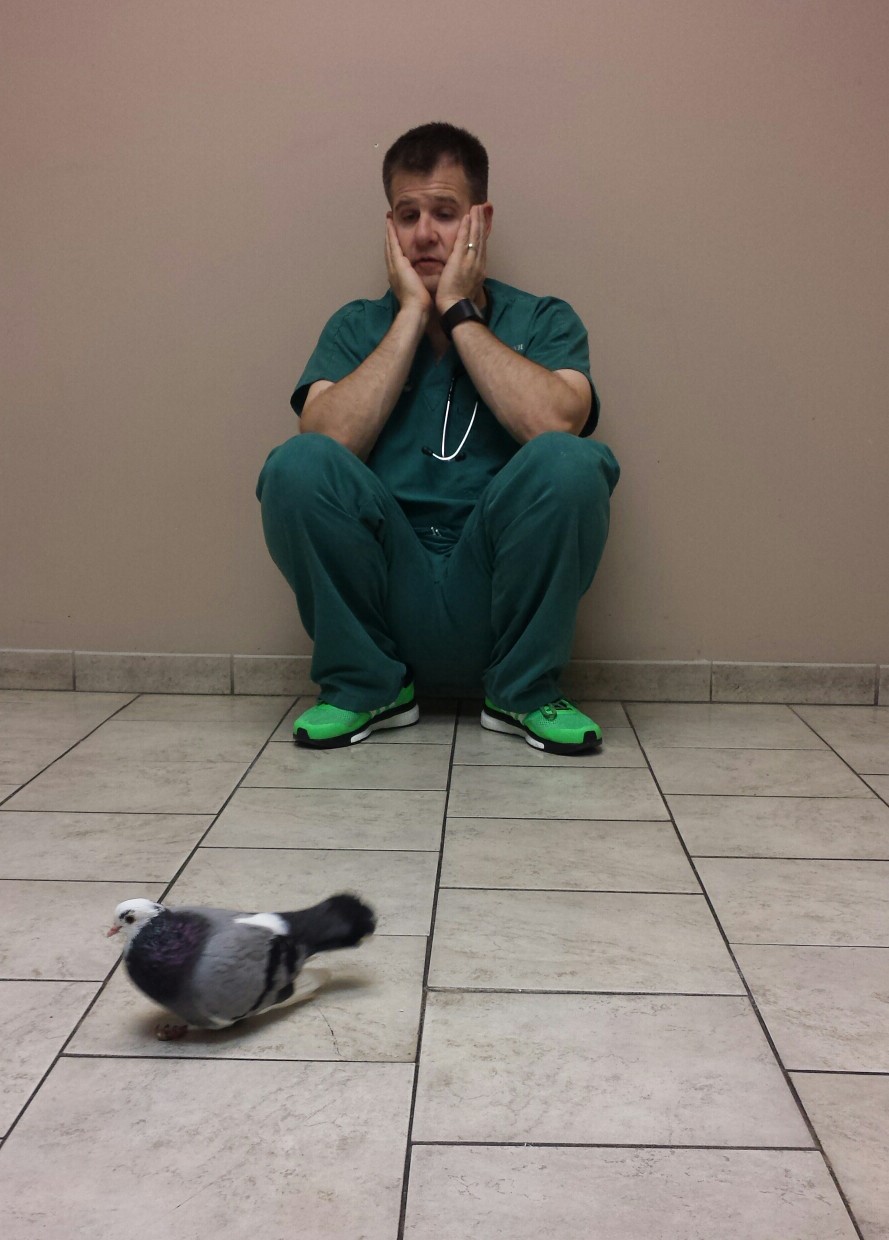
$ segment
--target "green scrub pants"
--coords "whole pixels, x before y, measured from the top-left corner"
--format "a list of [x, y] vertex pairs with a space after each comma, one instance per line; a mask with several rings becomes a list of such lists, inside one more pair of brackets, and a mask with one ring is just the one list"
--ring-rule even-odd
[[414, 678], [419, 693], [441, 696], [484, 693], [502, 709], [525, 713], [559, 697], [559, 674], [570, 658], [578, 602], [593, 580], [608, 534], [610, 495], [619, 479], [619, 465], [607, 445], [561, 432], [548, 432], [523, 445], [485, 488], [454, 546], [443, 554], [424, 547], [398, 503], [377, 476], [351, 452], [326, 435], [304, 432], [274, 449], [263, 467], [257, 489], [266, 540], [271, 556], [294, 591], [303, 625], [315, 642], [311, 674], [326, 702], [350, 710], [373, 710], [394, 700], [406, 679]]

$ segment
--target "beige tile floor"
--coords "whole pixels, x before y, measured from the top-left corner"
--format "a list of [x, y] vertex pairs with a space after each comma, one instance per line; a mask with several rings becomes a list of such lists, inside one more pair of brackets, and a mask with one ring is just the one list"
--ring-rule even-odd
[[[603, 752], [575, 761], [541, 755], [518, 740], [481, 732], [471, 703], [426, 703], [419, 727], [381, 734], [350, 752], [299, 752], [289, 742], [292, 698], [0, 691], [0, 1021], [6, 1049], [0, 1065], [0, 1228], [5, 1240], [97, 1240], [151, 1229], [172, 1240], [202, 1237], [331, 1240], [674, 1240], [889, 1240], [889, 708], [589, 702], [607, 733]], [[356, 951], [328, 956], [329, 982], [312, 1001], [225, 1031], [162, 1044], [152, 1036], [158, 1012], [130, 986], [103, 931], [117, 901], [134, 895], [260, 909], [302, 906], [340, 889], [359, 890], [379, 911], [378, 934]]]

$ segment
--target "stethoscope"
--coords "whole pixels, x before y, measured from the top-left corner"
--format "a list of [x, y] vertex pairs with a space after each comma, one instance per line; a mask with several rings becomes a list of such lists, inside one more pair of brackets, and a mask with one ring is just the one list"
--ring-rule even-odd
[[[462, 365], [458, 365], [452, 377], [449, 385], [442, 430], [440, 454], [429, 447], [422, 447], [423, 454], [443, 462], [465, 459], [466, 454], [462, 451], [468, 439], [473, 427], [479, 405], [479, 400], [477, 395], [469, 423], [462, 439], [456, 450], [450, 454], [446, 454], [446, 439], [449, 415], [453, 396], [458, 379], [467, 372]], [[486, 303], [483, 313], [485, 324], [490, 322], [493, 305], [490, 292], [486, 287]]]
[[465, 459], [466, 454], [462, 450], [468, 439], [473, 427], [479, 404], [477, 396], [470, 420], [464, 435], [455, 451], [450, 454], [446, 454], [446, 441], [449, 415], [453, 396], [458, 378], [466, 372], [460, 366], [452, 376], [449, 386], [443, 423], [441, 441], [441, 453], [435, 452], [431, 447], [422, 447], [423, 454], [440, 461], [446, 462]]

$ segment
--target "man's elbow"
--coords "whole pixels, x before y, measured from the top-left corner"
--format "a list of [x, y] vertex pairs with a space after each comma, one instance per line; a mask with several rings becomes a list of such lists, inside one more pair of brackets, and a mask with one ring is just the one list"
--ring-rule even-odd
[[315, 434], [324, 436], [339, 444], [361, 460], [366, 461], [370, 448], [363, 443], [356, 440], [341, 428], [334, 425], [323, 424], [320, 419], [315, 420], [307, 419], [304, 413], [300, 420], [300, 434]]
[[580, 435], [588, 419], [589, 409], [584, 407], [583, 401], [574, 397], [572, 392], [571, 398], [553, 402], [542, 416], [534, 419], [526, 427], [526, 434], [524, 442], [549, 432], [562, 432], [576, 436]]

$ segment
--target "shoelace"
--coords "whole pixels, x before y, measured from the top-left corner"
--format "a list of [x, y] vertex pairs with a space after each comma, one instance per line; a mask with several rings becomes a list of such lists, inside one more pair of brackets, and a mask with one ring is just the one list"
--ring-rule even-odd
[[540, 708], [540, 712], [546, 720], [551, 722], [556, 719], [558, 711], [566, 711], [575, 709], [567, 699], [558, 699], [551, 703], [547, 704]]

